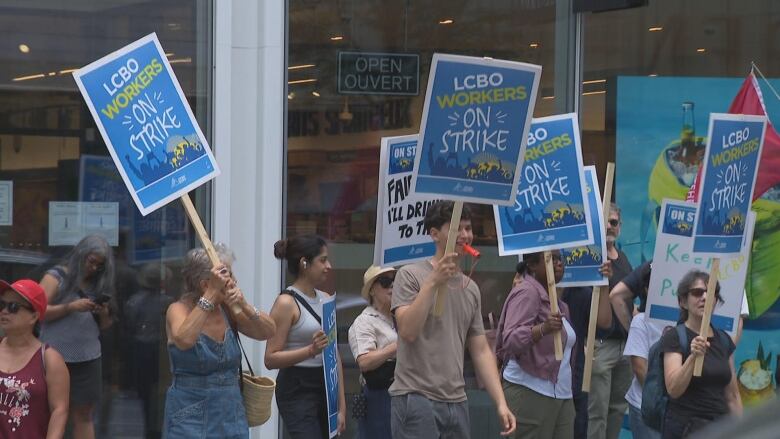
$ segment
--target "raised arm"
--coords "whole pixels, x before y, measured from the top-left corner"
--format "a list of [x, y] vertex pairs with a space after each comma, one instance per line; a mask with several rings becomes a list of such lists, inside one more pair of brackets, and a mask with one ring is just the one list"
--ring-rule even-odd
[[709, 344], [703, 337], [697, 336], [691, 341], [690, 354], [683, 362], [681, 353], [675, 352], [665, 352], [663, 357], [664, 363], [664, 375], [666, 388], [670, 397], [676, 399], [682, 396], [685, 392], [691, 381], [694, 369], [694, 364], [697, 357], [705, 355]]
[[[457, 273], [456, 259], [458, 255], [454, 252], [444, 256], [440, 261], [432, 261], [434, 269], [423, 282], [418, 293], [410, 304], [397, 307], [394, 311], [399, 335], [406, 342], [413, 343], [421, 333], [433, 304], [437, 288], [446, 286], [449, 279]], [[396, 278], [396, 284], [400, 281]]]
[[[195, 305], [191, 311], [188, 306], [181, 302], [175, 302], [169, 306], [166, 315], [168, 342], [172, 343], [182, 350], [188, 350], [194, 346], [210, 313], [219, 311], [207, 311]], [[218, 306], [223, 302], [225, 286], [230, 279], [229, 275], [222, 265], [212, 269], [212, 276], [207, 282], [203, 298]]]
[[269, 314], [263, 312], [256, 309], [247, 302], [243, 293], [233, 282], [226, 294], [226, 303], [230, 309], [237, 304], [242, 311], [237, 315], [230, 313], [237, 323], [238, 329], [242, 334], [257, 340], [266, 340], [275, 334], [276, 328], [276, 324]]

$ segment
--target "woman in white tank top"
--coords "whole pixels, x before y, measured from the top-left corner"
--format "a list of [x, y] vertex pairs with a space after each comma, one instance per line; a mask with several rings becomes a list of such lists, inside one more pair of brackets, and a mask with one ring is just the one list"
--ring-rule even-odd
[[[331, 269], [326, 242], [321, 237], [314, 235], [303, 235], [279, 241], [273, 247], [276, 258], [286, 260], [290, 274], [295, 278], [293, 284], [282, 292], [276, 300], [271, 311], [277, 330], [274, 336], [266, 342], [265, 364], [268, 369], [279, 369], [276, 395], [277, 403], [285, 428], [291, 439], [328, 438], [328, 416], [322, 356], [322, 352], [327, 345], [328, 338], [321, 328], [322, 300], [330, 296], [317, 288], [324, 284]], [[338, 432], [345, 430], [346, 409], [341, 362], [339, 357], [339, 395]]]

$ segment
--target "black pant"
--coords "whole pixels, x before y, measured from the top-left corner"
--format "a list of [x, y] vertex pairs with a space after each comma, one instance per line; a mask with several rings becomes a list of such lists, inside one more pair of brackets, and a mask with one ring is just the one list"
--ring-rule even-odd
[[319, 438], [328, 439], [328, 419], [324, 372], [322, 367], [291, 367], [281, 369], [277, 378], [276, 398], [283, 424], [291, 439], [314, 439]]
[[694, 416], [682, 418], [671, 414], [669, 410], [667, 410], [663, 423], [662, 439], [678, 439], [685, 438], [699, 430], [707, 426], [714, 421], [709, 419]]

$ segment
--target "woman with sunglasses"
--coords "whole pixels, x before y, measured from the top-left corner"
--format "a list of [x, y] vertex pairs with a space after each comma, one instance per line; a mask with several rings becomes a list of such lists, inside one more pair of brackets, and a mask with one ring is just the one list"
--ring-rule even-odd
[[[742, 415], [742, 405], [737, 385], [734, 362], [735, 346], [731, 338], [721, 330], [711, 326], [705, 336], [699, 335], [704, 311], [709, 274], [698, 270], [691, 270], [679, 282], [677, 290], [678, 303], [680, 307], [680, 322], [684, 326], [689, 346], [681, 345], [680, 336], [676, 330], [667, 330], [660, 339], [663, 354], [665, 383], [669, 398], [663, 424], [662, 438], [667, 439], [674, 439], [686, 437], [710, 423], [730, 414]], [[694, 366], [696, 358], [704, 357], [702, 376], [693, 377]], [[718, 303], [723, 303], [718, 282], [715, 289], [715, 296]]]
[[10, 284], [0, 280], [0, 329], [5, 335], [0, 341], [0, 438], [31, 439], [58, 439], [63, 437], [68, 414], [69, 377], [67, 368], [61, 354], [39, 341], [40, 321], [47, 312], [47, 300], [45, 292], [35, 280], [23, 279]]
[[[329, 438], [328, 411], [323, 365], [323, 350], [327, 347], [328, 337], [321, 329], [322, 301], [330, 296], [319, 288], [325, 287], [331, 269], [326, 242], [320, 236], [309, 234], [278, 241], [274, 245], [275, 258], [286, 260], [289, 273], [295, 278], [294, 282], [277, 297], [271, 311], [277, 329], [275, 335], [267, 341], [264, 361], [267, 369], [278, 369], [276, 399], [285, 429], [292, 439]], [[345, 415], [344, 382], [340, 357], [338, 363], [339, 389], [338, 433], [345, 429]]]
[[391, 267], [383, 268], [371, 265], [364, 274], [361, 295], [370, 303], [355, 320], [349, 329], [349, 345], [361, 372], [362, 396], [365, 402], [365, 413], [356, 414], [359, 420], [359, 438], [364, 439], [391, 439], [390, 417], [391, 413], [391, 401], [388, 389], [393, 381], [397, 343], [397, 335], [390, 310], [393, 284], [396, 270]]
[[40, 283], [46, 293], [49, 305], [43, 322], [41, 339], [56, 349], [63, 356], [70, 374], [70, 419], [72, 423], [74, 437], [81, 439], [91, 439], [95, 437], [93, 418], [94, 409], [100, 401], [102, 392], [102, 369], [100, 332], [107, 329], [112, 325], [109, 303], [114, 295], [114, 263], [112, 249], [103, 237], [96, 235], [87, 235], [76, 245], [60, 264], [47, 271]]

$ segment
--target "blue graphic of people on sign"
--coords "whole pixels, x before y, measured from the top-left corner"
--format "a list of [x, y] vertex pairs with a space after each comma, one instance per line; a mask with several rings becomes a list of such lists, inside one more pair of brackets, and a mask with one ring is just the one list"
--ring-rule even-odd
[[694, 253], [736, 253], [740, 251], [748, 212], [752, 201], [753, 189], [761, 150], [766, 119], [761, 117], [711, 114], [711, 128], [704, 173], [702, 179], [702, 189], [694, 239]]
[[134, 194], [140, 210], [145, 214], [158, 207], [159, 203], [216, 174], [216, 166], [206, 141], [202, 136], [175, 79], [167, 67], [164, 55], [155, 36], [150, 35], [78, 71], [74, 75], [117, 165], [121, 170], [129, 190]]
[[434, 58], [434, 75], [427, 99], [422, 129], [417, 171], [416, 192], [474, 201], [500, 202], [504, 204], [510, 201], [517, 179], [515, 174], [521, 153], [528, 120], [532, 112], [536, 86], [540, 72], [539, 66], [436, 54]]
[[521, 181], [516, 194], [514, 206], [494, 206], [497, 227], [501, 234], [500, 254], [513, 254], [594, 243], [592, 231], [588, 229], [591, 219], [585, 214], [587, 205], [582, 169], [582, 162], [575, 116], [572, 114], [534, 120], [531, 126], [524, 164], [521, 170]]
[[605, 234], [602, 218], [602, 209], [595, 167], [588, 166], [583, 169], [589, 208], [590, 224], [594, 241], [593, 245], [582, 245], [561, 249], [561, 256], [566, 268], [561, 285], [570, 286], [599, 285], [608, 283], [608, 281], [599, 271], [603, 258]]
[[671, 204], [667, 205], [666, 217], [663, 223], [662, 233], [672, 234], [680, 236], [691, 237], [693, 233], [693, 228], [695, 216], [695, 208], [691, 208], [682, 206], [675, 206]]

